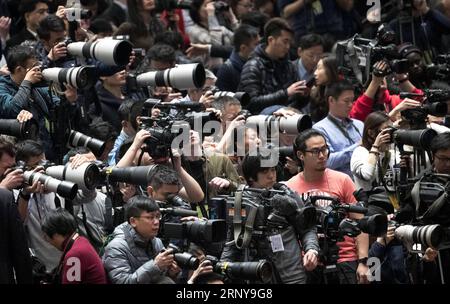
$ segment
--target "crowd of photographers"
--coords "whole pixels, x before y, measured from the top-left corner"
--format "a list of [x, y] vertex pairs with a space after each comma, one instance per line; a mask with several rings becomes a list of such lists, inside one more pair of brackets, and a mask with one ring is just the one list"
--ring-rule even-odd
[[69, 284], [220, 284], [224, 283], [347, 284], [400, 284], [447, 283], [450, 279], [450, 203], [447, 193], [450, 182], [450, 1], [392, 0], [371, 8], [364, 1], [342, 0], [81, 0], [77, 1], [25, 0], [0, 2], [0, 283]]

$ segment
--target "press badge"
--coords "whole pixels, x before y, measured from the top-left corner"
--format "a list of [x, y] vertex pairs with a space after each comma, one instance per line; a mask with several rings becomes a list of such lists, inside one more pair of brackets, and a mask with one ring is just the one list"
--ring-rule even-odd
[[312, 3], [312, 7], [315, 15], [319, 15], [323, 13], [323, 10], [322, 5], [320, 0], [317, 0]]
[[275, 254], [275, 252], [279, 252], [284, 251], [284, 248], [282, 239], [280, 234], [275, 235], [269, 237], [269, 238], [271, 245], [272, 250]]

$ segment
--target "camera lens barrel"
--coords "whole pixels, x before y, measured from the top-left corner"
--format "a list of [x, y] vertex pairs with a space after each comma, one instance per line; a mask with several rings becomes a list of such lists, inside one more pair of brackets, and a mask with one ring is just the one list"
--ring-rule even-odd
[[69, 181], [77, 184], [80, 189], [87, 190], [93, 190], [100, 182], [100, 171], [98, 167], [94, 164], [90, 163], [85, 163], [74, 169], [69, 164], [57, 166], [51, 166], [46, 169], [46, 174], [55, 178]]
[[31, 186], [36, 180], [41, 182], [44, 185], [45, 189], [51, 192], [54, 192], [66, 198], [70, 199], [74, 199], [76, 195], [78, 190], [78, 186], [72, 182], [59, 180], [45, 174], [39, 172], [29, 171], [24, 171], [24, 177], [25, 181]]
[[128, 63], [133, 49], [132, 44], [128, 41], [124, 40], [106, 39], [101, 39], [94, 42], [74, 42], [67, 45], [67, 49], [70, 55], [82, 57], [87, 58], [92, 58], [102, 62], [108, 65], [126, 66]]
[[91, 137], [84, 134], [83, 133], [72, 130], [71, 131], [68, 140], [69, 145], [75, 147], [86, 147], [96, 155], [97, 157], [103, 154], [105, 147], [105, 142], [102, 141]]

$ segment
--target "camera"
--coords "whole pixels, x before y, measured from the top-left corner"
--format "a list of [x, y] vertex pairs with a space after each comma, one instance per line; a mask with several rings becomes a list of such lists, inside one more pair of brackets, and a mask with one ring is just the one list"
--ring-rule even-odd
[[15, 137], [19, 139], [37, 139], [39, 135], [39, 127], [37, 122], [34, 118], [21, 123], [16, 119], [0, 119], [0, 134], [3, 134]]
[[394, 127], [389, 127], [388, 132], [390, 133], [391, 141], [399, 146], [407, 145], [412, 146], [419, 149], [426, 150], [430, 149], [431, 142], [433, 138], [437, 135], [436, 131], [432, 129], [410, 130], [406, 129], [398, 129]]
[[214, 256], [209, 255], [205, 258], [210, 261], [214, 272], [222, 275], [226, 276], [231, 279], [238, 279], [254, 281], [258, 281], [264, 283], [268, 283], [272, 280], [273, 269], [272, 265], [269, 261], [265, 260], [261, 260], [256, 262], [230, 262], [220, 261]]
[[229, 10], [230, 8], [229, 4], [223, 1], [215, 1], [214, 3], [215, 11], [218, 12], [225, 12]]
[[248, 93], [244, 92], [234, 92], [220, 91], [217, 87], [213, 87], [211, 90], [214, 95], [214, 98], [219, 98], [223, 96], [227, 96], [235, 98], [240, 101], [241, 105], [244, 107], [249, 104], [250, 100], [250, 96]]
[[77, 184], [80, 189], [85, 190], [91, 190], [95, 189], [98, 184], [100, 184], [100, 171], [98, 167], [94, 164], [90, 163], [85, 163], [74, 169], [71, 167], [70, 163], [65, 165], [53, 166], [46, 168], [45, 173], [50, 176], [62, 180], [66, 180]]
[[126, 167], [122, 168], [114, 167], [106, 168], [101, 171], [102, 178], [106, 179], [109, 182], [119, 182], [136, 185], [147, 185], [151, 179], [158, 169], [158, 165], [149, 165], [151, 166], [146, 166]]
[[93, 87], [97, 81], [97, 77], [96, 68], [92, 66], [80, 66], [82, 67], [62, 68], [46, 68], [42, 70], [42, 74], [45, 81], [42, 85], [40, 86], [44, 86], [48, 85], [45, 82], [52, 82], [59, 84], [59, 86], [63, 86], [65, 82], [66, 83], [78, 89], [88, 89]]
[[68, 136], [67, 142], [69, 146], [74, 147], [86, 147], [91, 151], [98, 157], [103, 154], [105, 147], [105, 142], [102, 141], [91, 137], [84, 134], [80, 132], [73, 130], [71, 130]]
[[419, 243], [426, 247], [430, 247], [436, 249], [438, 249], [441, 243], [445, 237], [445, 232], [442, 226], [438, 225], [439, 224], [421, 226], [405, 225], [400, 225], [394, 221], [390, 221], [390, 225], [395, 226], [395, 237], [402, 241], [410, 250], [413, 244]]
[[193, 255], [187, 252], [182, 252], [180, 248], [177, 246], [173, 244], [169, 244], [166, 249], [172, 249], [172, 253], [174, 254], [174, 259], [177, 264], [181, 268], [186, 269], [193, 270], [197, 269], [200, 263], [199, 259]]
[[197, 221], [191, 221], [180, 223], [173, 223], [165, 222], [160, 225], [160, 231], [162, 236], [166, 239], [187, 239], [193, 242], [223, 242], [226, 238], [226, 221], [218, 219], [217, 220]]
[[100, 61], [108, 65], [126, 66], [128, 64], [132, 51], [132, 44], [128, 41], [123, 40], [107, 39], [100, 39], [93, 42], [74, 42], [67, 45], [67, 50], [69, 54], [75, 56], [85, 58], [92, 58], [96, 60]]
[[66, 8], [65, 11], [67, 19], [70, 21], [82, 19], [89, 19], [92, 17], [92, 13], [91, 11], [87, 9], [83, 9], [78, 7], [72, 7], [70, 8]]
[[252, 116], [247, 118], [247, 124], [250, 126], [265, 126], [269, 132], [273, 128], [278, 131], [290, 134], [297, 134], [303, 131], [312, 127], [312, 121], [310, 116], [301, 114], [296, 114], [288, 117], [258, 115]]
[[127, 78], [127, 86], [132, 90], [136, 90], [137, 88], [149, 86], [154, 87], [170, 87], [182, 90], [193, 88], [202, 88], [206, 80], [205, 71], [203, 65], [199, 63], [187, 64], [177, 65], [176, 67], [167, 69], [162, 71], [153, 71], [140, 74], [136, 76], [129, 75]]
[[192, 2], [191, 0], [156, 0], [155, 3], [155, 11], [159, 13], [163, 12], [164, 10], [169, 11], [177, 9], [185, 9], [189, 10], [191, 8]]
[[78, 186], [72, 182], [66, 181], [62, 181], [42, 173], [33, 171], [24, 171], [23, 175], [25, 181], [28, 185], [32, 185], [35, 181], [39, 181], [43, 184], [45, 189], [48, 191], [56, 193], [68, 199], [73, 200], [78, 192]]

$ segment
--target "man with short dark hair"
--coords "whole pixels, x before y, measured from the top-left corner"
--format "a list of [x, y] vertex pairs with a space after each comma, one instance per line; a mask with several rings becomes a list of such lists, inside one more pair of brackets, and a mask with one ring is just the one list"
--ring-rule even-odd
[[[251, 98], [249, 105], [247, 107], [252, 114], [271, 114], [279, 108], [290, 103], [295, 102], [299, 94], [303, 94], [306, 87], [304, 82], [298, 80], [298, 76], [294, 65], [289, 61], [287, 56], [293, 39], [293, 32], [290, 26], [284, 19], [278, 18], [272, 18], [266, 25], [264, 30], [265, 42], [257, 46], [252, 57], [246, 63], [243, 68], [241, 75], [241, 79], [238, 90], [248, 92]], [[263, 112], [265, 108], [270, 108]]]
[[[97, 253], [87, 239], [77, 233], [77, 223], [74, 217], [66, 210], [62, 208], [50, 211], [44, 219], [41, 228], [45, 235], [46, 240], [56, 248], [64, 253], [58, 266], [54, 283], [69, 284], [106, 284], [107, 282], [105, 271], [101, 260]], [[78, 266], [78, 269], [73, 268]]]
[[321, 131], [325, 138], [330, 149], [330, 153], [327, 164], [328, 168], [342, 172], [352, 177], [350, 166], [350, 162], [353, 152], [360, 144], [362, 136], [364, 125], [361, 121], [355, 119], [349, 118], [349, 114], [352, 108], [355, 99], [354, 92], [354, 87], [347, 81], [342, 81], [329, 85], [326, 89], [325, 94], [329, 107], [329, 112], [327, 117], [313, 125], [314, 129]]
[[231, 55], [219, 69], [217, 75], [217, 86], [220, 90], [225, 91], [236, 92], [239, 84], [242, 68], [259, 42], [260, 38], [258, 33], [258, 29], [246, 24], [242, 24], [235, 30], [233, 38], [234, 49]]
[[[324, 135], [320, 132], [314, 129], [309, 129], [299, 134], [295, 140], [294, 145], [294, 152], [299, 160], [303, 163], [304, 170], [286, 182], [287, 186], [301, 195], [306, 193], [310, 196], [327, 196], [339, 199], [341, 204], [355, 204], [356, 200], [352, 194], [355, 190], [355, 186], [349, 176], [340, 172], [327, 168], [327, 161], [331, 149], [328, 146]], [[368, 283], [367, 278], [368, 268], [365, 260], [368, 256], [369, 239], [367, 234], [362, 233], [355, 238], [350, 238], [346, 236], [343, 242], [338, 242], [339, 252], [339, 256], [336, 264], [340, 282], [349, 284], [364, 283]], [[331, 202], [326, 200], [318, 200], [316, 203], [316, 208], [326, 208]], [[363, 215], [350, 213], [350, 218], [359, 219]]]
[[167, 284], [174, 283], [174, 279], [180, 270], [175, 261], [171, 249], [165, 251], [162, 241], [156, 237], [159, 231], [161, 216], [158, 205], [150, 198], [142, 196], [135, 196], [129, 200], [125, 207], [125, 216], [127, 221], [116, 228], [113, 234], [114, 238], [106, 247], [103, 257], [104, 266], [108, 274], [110, 281], [115, 284]]
[[176, 62], [175, 50], [171, 46], [161, 43], [153, 45], [148, 51], [146, 58], [147, 57], [150, 62], [150, 70], [155, 70], [159, 71], [174, 67]]
[[67, 46], [65, 42], [66, 34], [65, 24], [63, 20], [55, 15], [50, 14], [40, 21], [39, 26], [37, 29], [37, 33], [39, 37], [39, 41], [36, 46], [36, 52], [40, 61], [47, 67], [62, 66], [67, 55]]
[[299, 40], [298, 45], [297, 51], [298, 59], [294, 63], [296, 66], [298, 74], [300, 80], [304, 80], [308, 81], [312, 78], [314, 78], [314, 72], [319, 61], [322, 58], [324, 50], [324, 44], [323, 40], [321, 36], [316, 34], [309, 34], [304, 36]]
[[19, 45], [23, 42], [27, 40], [38, 41], [37, 29], [40, 21], [48, 15], [48, 9], [47, 0], [21, 0], [19, 10], [25, 21], [27, 25], [19, 33], [9, 39], [6, 43], [5, 54], [9, 52], [12, 47]]

